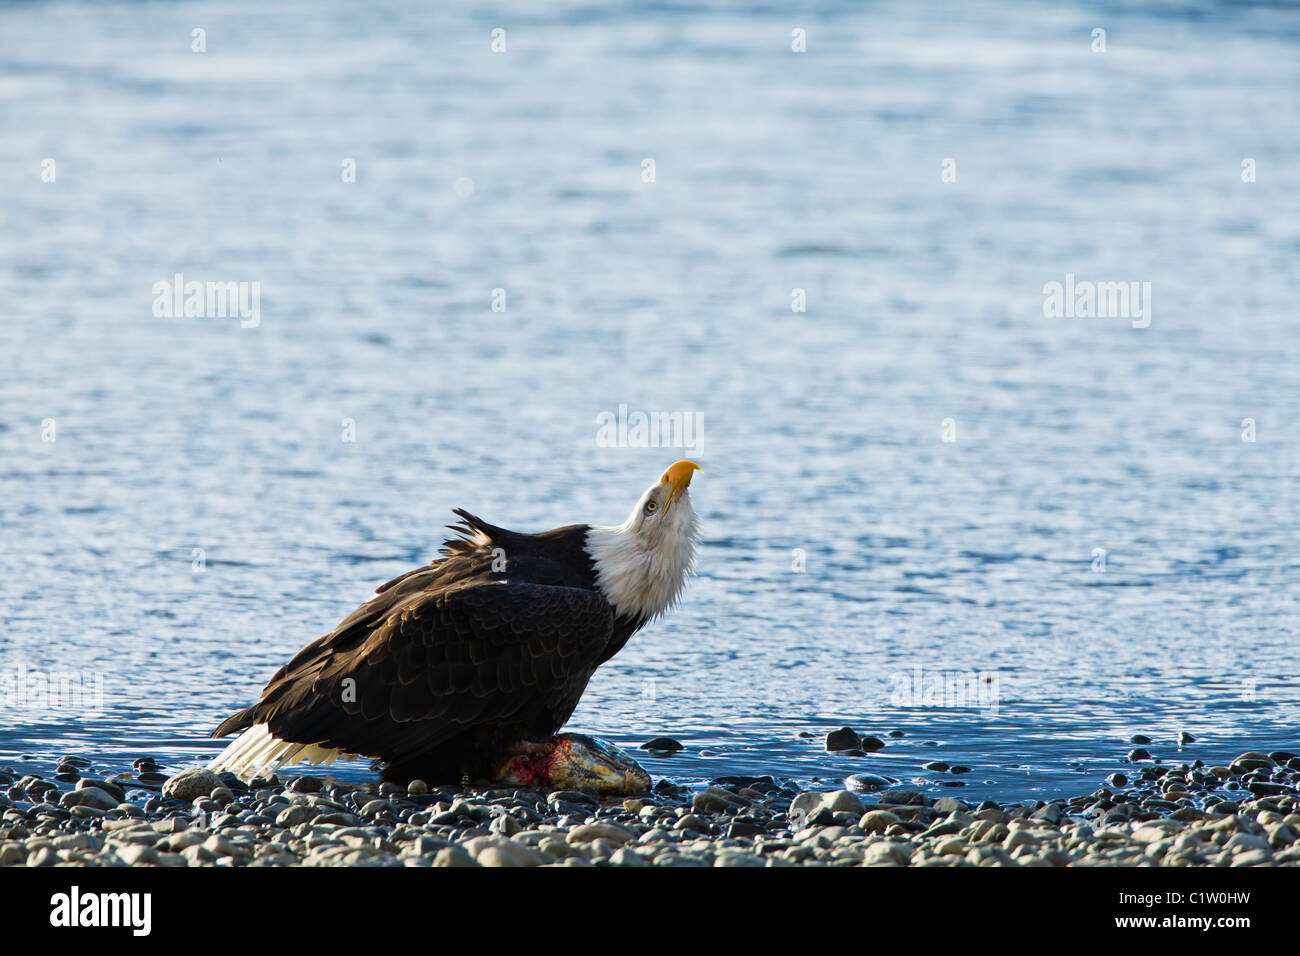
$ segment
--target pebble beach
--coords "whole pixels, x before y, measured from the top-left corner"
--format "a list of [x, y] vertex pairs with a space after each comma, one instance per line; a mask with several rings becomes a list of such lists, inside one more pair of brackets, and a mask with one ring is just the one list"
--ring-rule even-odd
[[151, 757], [138, 758], [131, 769], [107, 774], [82, 757], [64, 757], [52, 779], [0, 769], [0, 865], [7, 867], [89, 866], [222, 867], [266, 866], [566, 867], [1003, 866], [1292, 866], [1300, 863], [1300, 757], [1285, 751], [1250, 751], [1223, 766], [1192, 764], [1134, 766], [1132, 773], [1114, 773], [1093, 792], [1062, 800], [976, 803], [895, 786], [875, 791], [879, 777], [855, 773], [840, 790], [801, 791], [770, 777], [722, 777], [705, 789], [688, 789], [660, 779], [649, 794], [626, 797], [509, 788], [348, 783], [312, 775], [242, 782], [232, 776], [195, 768], [165, 775]]

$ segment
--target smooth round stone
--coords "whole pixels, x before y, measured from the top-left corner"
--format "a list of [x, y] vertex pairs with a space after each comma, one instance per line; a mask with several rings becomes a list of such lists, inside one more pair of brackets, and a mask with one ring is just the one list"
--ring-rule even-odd
[[1254, 781], [1246, 784], [1246, 789], [1258, 797], [1277, 796], [1281, 796], [1291, 792], [1291, 788], [1282, 783], [1278, 783], [1259, 781]]
[[902, 818], [891, 812], [884, 810], [872, 810], [863, 814], [857, 824], [866, 832], [883, 832], [891, 826], [902, 822]]
[[1111, 786], [1118, 787], [1125, 787], [1128, 783], [1128, 778], [1124, 773], [1113, 773], [1106, 779]]
[[104, 790], [92, 786], [67, 792], [60, 798], [60, 804], [64, 807], [86, 806], [103, 811], [115, 809], [120, 801]]
[[950, 765], [942, 761], [932, 761], [923, 765], [923, 769], [929, 770], [935, 772], [946, 772], [950, 769]]
[[81, 779], [78, 783], [76, 789], [97, 788], [117, 798], [119, 802], [125, 797], [125, 790], [118, 782], [108, 779], [98, 779], [87, 777]]
[[869, 753], [879, 751], [885, 747], [884, 741], [877, 737], [868, 735], [860, 738], [860, 748]]
[[841, 790], [828, 793], [822, 796], [821, 806], [829, 810], [833, 813], [852, 813], [855, 818], [864, 813], [867, 809], [855, 794], [849, 790]]
[[1240, 755], [1231, 762], [1230, 767], [1232, 772], [1240, 774], [1259, 769], [1271, 769], [1274, 765], [1273, 760], [1266, 754], [1252, 751]]
[[306, 808], [301, 806], [291, 806], [279, 812], [275, 821], [276, 825], [286, 828], [292, 827], [302, 823], [307, 822], [309, 814]]
[[188, 803], [199, 797], [209, 796], [213, 790], [221, 786], [221, 782], [214, 772], [205, 768], [194, 768], [179, 772], [166, 780], [163, 786], [163, 797], [180, 800]]
[[1183, 731], [1178, 734], [1178, 744], [1186, 744], [1195, 742], [1196, 738], [1191, 734], [1185, 731]]
[[508, 813], [503, 813], [493, 818], [489, 826], [491, 832], [509, 837], [517, 833], [522, 829], [522, 825], [517, 818]]
[[1142, 748], [1135, 748], [1128, 753], [1127, 758], [1129, 762], [1137, 762], [1151, 759], [1151, 754], [1146, 750]]
[[893, 785], [894, 781], [889, 778], [875, 774], [867, 773], [856, 773], [845, 778], [844, 785], [849, 790], [859, 792], [873, 792], [883, 790]]
[[1130, 737], [1130, 743], [1134, 745], [1148, 745], [1152, 743], [1151, 738], [1145, 735], [1137, 734]]

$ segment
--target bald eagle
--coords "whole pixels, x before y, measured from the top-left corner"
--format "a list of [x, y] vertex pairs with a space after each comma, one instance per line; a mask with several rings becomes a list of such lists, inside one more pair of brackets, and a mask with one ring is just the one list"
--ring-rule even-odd
[[527, 761], [556, 750], [554, 736], [572, 714], [595, 670], [621, 650], [634, 633], [675, 604], [694, 561], [699, 526], [687, 489], [698, 464], [679, 460], [644, 493], [620, 526], [573, 525], [535, 534], [506, 531], [457, 508], [460, 521], [434, 561], [389, 581], [331, 632], [309, 644], [273, 675], [257, 703], [225, 719], [211, 735], [219, 738], [242, 731], [208, 767], [251, 779], [295, 762], [328, 763], [341, 756], [366, 756], [382, 762], [384, 780], [450, 782], [492, 776], [507, 758], [527, 778]]

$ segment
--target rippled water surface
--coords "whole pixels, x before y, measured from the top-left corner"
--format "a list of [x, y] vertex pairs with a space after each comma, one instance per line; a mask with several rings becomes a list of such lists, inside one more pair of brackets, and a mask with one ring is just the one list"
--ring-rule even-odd
[[[860, 770], [1001, 799], [1086, 792], [1123, 764], [1131, 734], [1149, 734], [1156, 757], [1207, 760], [1300, 744], [1297, 519], [1300, 203], [1300, 15], [1291, 4], [833, 4], [795, 14], [763, 4], [503, 4], [488, 13], [377, 5], [4, 5], [0, 21], [0, 674], [103, 675], [104, 711], [13, 703], [0, 714], [0, 764], [43, 770], [70, 752], [116, 768], [143, 752], [179, 767], [216, 752], [207, 731], [255, 696], [272, 671], [393, 575], [431, 558], [457, 505], [519, 530], [618, 520], [670, 460], [691, 456], [705, 467], [692, 490], [706, 527], [698, 574], [681, 609], [641, 634], [595, 678], [570, 725], [631, 747], [666, 733], [686, 749], [646, 767], [683, 782], [762, 774], [828, 784]], [[260, 282], [260, 322], [154, 316], [152, 287], [179, 272], [193, 280]], [[1151, 282], [1151, 320], [1044, 317], [1043, 285], [1078, 280]], [[700, 415], [703, 441], [696, 449], [599, 448], [595, 420], [620, 406]], [[820, 738], [845, 723], [888, 744], [870, 757], [827, 755]], [[934, 760], [972, 768], [959, 776], [921, 769]], [[206, 29], [207, 53], [190, 52], [193, 29]], [[807, 30], [808, 52], [791, 52], [793, 29]], [[1107, 51], [1091, 51], [1093, 28], [1107, 29]], [[507, 52], [491, 52], [494, 27], [506, 29]]]

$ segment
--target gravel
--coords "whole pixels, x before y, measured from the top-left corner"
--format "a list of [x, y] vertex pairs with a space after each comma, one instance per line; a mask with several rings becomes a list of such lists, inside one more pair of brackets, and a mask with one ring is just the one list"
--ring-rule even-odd
[[0, 794], [0, 866], [585, 866], [1267, 866], [1300, 864], [1300, 765], [1294, 752], [1245, 752], [1227, 766], [1155, 765], [1108, 777], [1108, 786], [1066, 801], [977, 804], [907, 789], [883, 778], [883, 790], [852, 785], [836, 791], [799, 791], [772, 778], [721, 778], [711, 787], [693, 791], [662, 781], [646, 796], [602, 799], [580, 792], [506, 788], [342, 783], [315, 777], [255, 781], [250, 787], [227, 774], [188, 770], [156, 783], [157, 763], [142, 757], [130, 772], [108, 777], [92, 776], [86, 760], [62, 761], [58, 783], [0, 768], [7, 786]]

